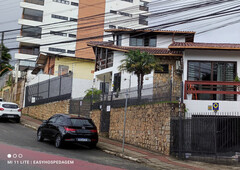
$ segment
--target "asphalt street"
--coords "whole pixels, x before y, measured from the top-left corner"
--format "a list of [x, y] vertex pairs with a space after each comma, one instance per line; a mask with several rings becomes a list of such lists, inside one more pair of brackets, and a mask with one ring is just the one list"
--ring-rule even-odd
[[[71, 165], [67, 165], [67, 167], [79, 167], [79, 169], [119, 169], [117, 168], [126, 169], [142, 169], [147, 170], [152, 168], [142, 164], [134, 162], [111, 155], [101, 151], [98, 148], [94, 149], [90, 149], [87, 147], [79, 145], [70, 145], [62, 149], [56, 149], [52, 142], [48, 141], [41, 142], [37, 142], [36, 137], [36, 131], [27, 127], [25, 127], [20, 124], [9, 121], [0, 120], [0, 169], [9, 169], [26, 170], [34, 168], [35, 170], [42, 169], [55, 169], [59, 167], [59, 165], [49, 165], [49, 163], [44, 165], [39, 166], [39, 162], [36, 163], [36, 161], [43, 160], [62, 160], [64, 161], [69, 160], [75, 162]], [[9, 153], [12, 159], [8, 158]], [[18, 154], [14, 156], [18, 158], [13, 158], [14, 154]], [[8, 162], [9, 160], [14, 162]], [[20, 161], [22, 162], [15, 162]]]

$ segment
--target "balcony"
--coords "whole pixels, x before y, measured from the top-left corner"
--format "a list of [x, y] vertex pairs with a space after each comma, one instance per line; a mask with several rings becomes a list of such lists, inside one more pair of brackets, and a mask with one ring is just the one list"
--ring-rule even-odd
[[29, 20], [42, 22], [43, 17], [41, 16], [36, 16], [25, 14], [23, 15], [23, 19], [25, 19]]
[[42, 5], [43, 7], [44, 3], [44, 0], [24, 0], [24, 2], [30, 3], [38, 5]]
[[20, 53], [25, 54], [34, 55], [38, 55], [39, 53], [39, 48], [29, 48], [21, 47], [19, 50]]
[[236, 101], [238, 97], [236, 96], [239, 95], [240, 95], [240, 82], [230, 82], [224, 81], [226, 82], [220, 81], [185, 81], [184, 99], [195, 100], [215, 100], [232, 101]]

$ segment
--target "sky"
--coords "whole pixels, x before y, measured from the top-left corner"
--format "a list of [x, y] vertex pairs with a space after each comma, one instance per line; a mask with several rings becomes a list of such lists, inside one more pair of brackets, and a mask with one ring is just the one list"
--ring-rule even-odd
[[[223, 3], [216, 4], [212, 5], [209, 5], [205, 7], [201, 6], [196, 9], [189, 10], [185, 10], [180, 12], [173, 12], [168, 15], [163, 15], [163, 11], [164, 12], [175, 9], [179, 9], [180, 7], [184, 7], [198, 3], [211, 2], [221, 2], [216, 0], [204, 0], [206, 1], [200, 0], [154, 0], [150, 8], [150, 12], [153, 14], [160, 13], [151, 17], [149, 21], [150, 26], [154, 26], [159, 25], [160, 30], [165, 23], [165, 25], [175, 21], [179, 21], [196, 17], [202, 17], [207, 15], [214, 16], [214, 13], [217, 13], [228, 10], [236, 10], [229, 15], [213, 18], [205, 20], [191, 23], [189, 22], [182, 24], [174, 26], [167, 27], [163, 29], [178, 30], [195, 31], [196, 33], [194, 42], [222, 43], [240, 43], [240, 29], [239, 31], [240, 25], [240, 0], [234, 0], [222, 1]], [[158, 12], [161, 11], [161, 13]]]
[[[18, 25], [18, 19], [21, 18], [22, 13], [22, 9], [20, 7], [20, 2], [23, 0], [0, 0], [0, 31], [3, 31], [13, 29], [20, 28], [20, 25]], [[4, 40], [4, 44], [9, 48], [18, 47], [18, 44], [15, 39], [10, 39], [12, 40]], [[16, 36], [20, 34], [20, 31], [19, 31], [7, 33], [4, 35], [4, 39], [11, 38], [16, 38]], [[14, 58], [14, 54], [18, 51], [14, 50], [16, 51], [10, 51], [10, 53], [12, 56], [12, 58]], [[14, 64], [13, 61], [12, 64]]]

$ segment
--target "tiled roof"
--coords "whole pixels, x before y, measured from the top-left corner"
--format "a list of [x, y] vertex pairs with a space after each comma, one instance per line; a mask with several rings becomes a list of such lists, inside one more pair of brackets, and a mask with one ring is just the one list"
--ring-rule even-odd
[[172, 34], [195, 34], [195, 32], [191, 31], [187, 31], [171, 30], [166, 30], [150, 29], [106, 29], [105, 32], [150, 32], [157, 33]]
[[167, 48], [163, 48], [145, 47], [141, 47], [123, 46], [117, 46], [115, 45], [111, 42], [105, 42], [93, 41], [86, 43], [90, 46], [93, 46], [105, 48], [118, 51], [127, 52], [131, 50], [139, 50], [143, 52], [148, 52], [150, 54], [157, 56], [182, 56], [182, 52], [178, 51], [171, 51]]
[[169, 45], [169, 49], [173, 50], [176, 49], [176, 50], [183, 49], [208, 49], [225, 50], [240, 50], [240, 44], [236, 44], [222, 43], [201, 43], [185, 42], [186, 43], [182, 42], [175, 42]]

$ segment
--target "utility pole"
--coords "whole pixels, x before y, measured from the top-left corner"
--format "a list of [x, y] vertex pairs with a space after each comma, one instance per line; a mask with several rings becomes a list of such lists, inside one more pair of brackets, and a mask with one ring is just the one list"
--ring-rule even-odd
[[[0, 59], [0, 63], [4, 62], [3, 61], [2, 59], [3, 47], [4, 33], [3, 31], [2, 33], [1, 44], [1, 48]], [[0, 64], [0, 71], [3, 69]]]

